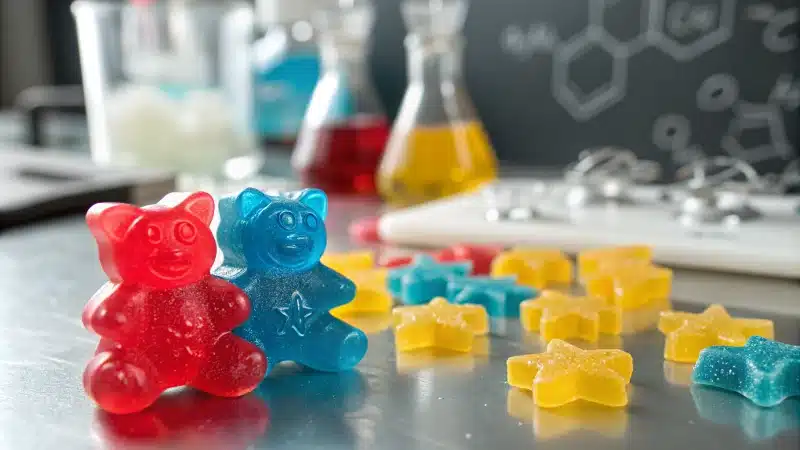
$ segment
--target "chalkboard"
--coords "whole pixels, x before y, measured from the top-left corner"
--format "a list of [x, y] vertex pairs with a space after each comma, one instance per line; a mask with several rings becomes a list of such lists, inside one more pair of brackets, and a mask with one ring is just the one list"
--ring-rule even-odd
[[[728, 155], [748, 160], [762, 173], [778, 173], [800, 154], [800, 49], [798, 45], [800, 0], [472, 0], [466, 23], [465, 77], [467, 85], [500, 159], [509, 165], [562, 166], [575, 160], [582, 150], [609, 145], [628, 148], [642, 158], [659, 161], [668, 175], [682, 164], [703, 156]], [[371, 57], [376, 86], [390, 114], [395, 113], [404, 92], [405, 78], [404, 28], [399, 13], [400, 0], [376, 0], [377, 14]]]

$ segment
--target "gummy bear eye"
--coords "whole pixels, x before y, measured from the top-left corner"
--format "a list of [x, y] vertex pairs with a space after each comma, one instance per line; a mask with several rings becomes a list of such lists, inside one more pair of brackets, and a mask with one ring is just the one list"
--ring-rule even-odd
[[156, 244], [160, 242], [162, 238], [162, 234], [160, 228], [153, 225], [147, 226], [147, 238], [151, 243]]
[[296, 220], [294, 216], [291, 212], [284, 212], [279, 215], [278, 220], [281, 227], [287, 230], [293, 230], [296, 225]]
[[178, 241], [184, 244], [190, 244], [194, 242], [196, 235], [196, 231], [194, 226], [187, 222], [179, 222], [175, 227], [175, 236]]
[[318, 225], [318, 221], [316, 217], [315, 216], [311, 214], [307, 214], [304, 219], [306, 225], [309, 229], [313, 231], [317, 229]]

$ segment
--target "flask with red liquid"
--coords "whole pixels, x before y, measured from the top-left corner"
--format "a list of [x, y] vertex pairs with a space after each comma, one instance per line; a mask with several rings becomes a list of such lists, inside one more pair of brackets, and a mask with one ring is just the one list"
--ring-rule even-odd
[[366, 50], [374, 14], [370, 2], [363, 0], [340, 1], [340, 6], [320, 11], [315, 19], [318, 30], [323, 72], [310, 102], [292, 159], [292, 164], [304, 184], [335, 194], [355, 194], [376, 195], [375, 176], [389, 133], [387, 118], [372, 86], [366, 61]]

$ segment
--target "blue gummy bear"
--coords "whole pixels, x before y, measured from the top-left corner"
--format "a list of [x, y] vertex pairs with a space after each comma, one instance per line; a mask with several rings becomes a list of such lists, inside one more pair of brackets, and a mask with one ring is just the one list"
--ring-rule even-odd
[[800, 395], [800, 347], [774, 341], [758, 336], [750, 337], [744, 347], [710, 346], [701, 352], [693, 371], [693, 382], [739, 393], [757, 405], [767, 407], [778, 405], [786, 398]]
[[789, 399], [777, 406], [770, 408], [762, 408], [740, 395], [710, 387], [699, 385], [691, 385], [691, 393], [695, 406], [700, 417], [722, 425], [734, 425], [739, 427], [749, 439], [756, 441], [771, 439], [783, 433], [800, 427], [800, 399]]
[[279, 196], [271, 196], [251, 187], [237, 194], [221, 199], [219, 205], [220, 223], [217, 233], [218, 244], [224, 256], [223, 264], [214, 271], [214, 275], [235, 284], [249, 296], [252, 307], [250, 318], [233, 332], [263, 349], [268, 359], [268, 372], [282, 361], [293, 361], [317, 370], [332, 372], [347, 370], [355, 366], [366, 354], [367, 338], [363, 332], [331, 316], [329, 310], [352, 300], [355, 295], [355, 285], [351, 280], [318, 262], [326, 247], [326, 232], [324, 222], [327, 212], [327, 198], [324, 192], [316, 189], [308, 189]]
[[409, 266], [390, 270], [387, 277], [387, 288], [393, 297], [400, 299], [403, 303], [413, 305], [424, 304], [437, 297], [445, 297], [447, 293], [447, 286], [450, 279], [456, 277], [462, 277], [468, 275], [472, 269], [471, 261], [439, 263], [428, 255], [421, 254], [416, 256]]
[[491, 278], [487, 277], [466, 277], [464, 278], [454, 278], [449, 281], [447, 288], [447, 298], [450, 302], [458, 304], [477, 304], [483, 306], [491, 317], [520, 317], [520, 304], [524, 301], [538, 296], [538, 291], [530, 287], [516, 284], [516, 277]]

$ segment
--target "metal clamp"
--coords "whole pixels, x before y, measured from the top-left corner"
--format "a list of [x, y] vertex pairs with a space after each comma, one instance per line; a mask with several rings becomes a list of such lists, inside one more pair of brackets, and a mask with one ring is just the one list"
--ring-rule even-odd
[[749, 203], [749, 196], [754, 192], [765, 190], [765, 183], [751, 165], [741, 160], [724, 156], [697, 161], [681, 168], [677, 172], [678, 178], [689, 178], [683, 183], [683, 187], [671, 190], [672, 200], [678, 204], [676, 216], [681, 223], [688, 226], [707, 224], [723, 224], [732, 225], [740, 222], [755, 220], [763, 215]]
[[656, 180], [660, 174], [660, 167], [656, 162], [639, 160], [634, 153], [629, 150], [609, 147], [581, 152], [578, 162], [568, 167], [565, 173], [565, 179], [571, 186], [566, 195], [566, 203], [572, 207], [580, 207], [592, 204], [614, 203], [619, 204], [628, 204], [633, 202], [630, 192], [631, 186], [638, 182], [646, 182]]
[[547, 190], [546, 184], [542, 182], [534, 182], [532, 186], [520, 187], [508, 187], [500, 188], [496, 186], [489, 186], [481, 192], [487, 208], [485, 216], [486, 220], [493, 222], [498, 221], [525, 221], [541, 217], [539, 203], [544, 196]]

